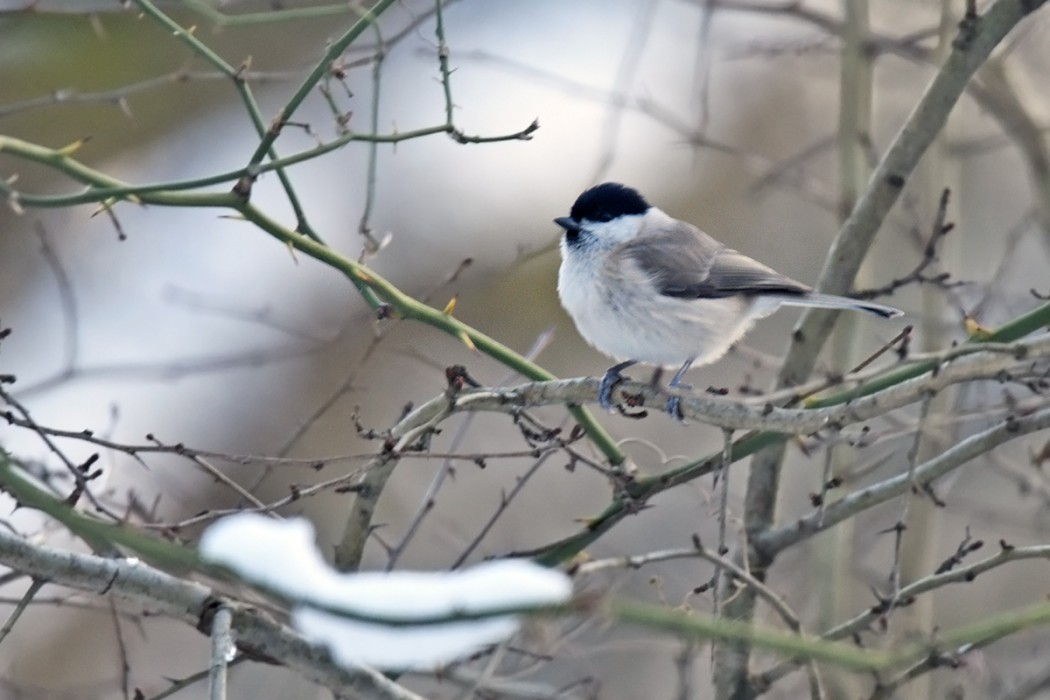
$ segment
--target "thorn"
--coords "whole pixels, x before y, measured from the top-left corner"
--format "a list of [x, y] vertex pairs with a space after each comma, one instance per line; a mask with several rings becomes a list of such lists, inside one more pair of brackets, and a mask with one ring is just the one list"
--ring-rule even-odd
[[76, 152], [86, 143], [91, 140], [91, 136], [87, 136], [56, 150], [60, 155], [68, 157]]
[[477, 352], [477, 347], [469, 336], [466, 331], [461, 330], [457, 334], [461, 341], [472, 351]]
[[971, 315], [967, 314], [964, 318], [964, 327], [967, 333], [971, 338], [980, 339], [986, 339], [992, 336], [992, 332], [987, 328], [978, 323]]

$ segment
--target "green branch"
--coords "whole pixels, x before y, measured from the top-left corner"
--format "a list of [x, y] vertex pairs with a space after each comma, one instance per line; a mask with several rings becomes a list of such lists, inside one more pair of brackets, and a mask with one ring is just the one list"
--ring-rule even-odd
[[194, 550], [179, 544], [147, 535], [135, 528], [105, 522], [95, 517], [78, 512], [64, 501], [36, 485], [16, 470], [8, 455], [0, 448], [0, 491], [6, 492], [21, 506], [40, 511], [60, 522], [72, 533], [98, 552], [114, 552], [113, 545], [120, 545], [149, 561], [164, 568], [201, 568], [203, 564]]
[[[255, 178], [264, 173], [311, 160], [355, 142], [396, 144], [405, 141], [448, 132], [444, 124], [407, 131], [383, 134], [347, 133], [327, 142], [293, 155], [271, 160], [252, 167], [245, 167], [199, 178], [148, 184], [128, 184], [106, 187], [90, 184], [84, 192], [64, 195], [34, 195], [7, 191], [9, 195], [13, 194], [19, 203], [29, 206], [44, 208], [57, 208], [90, 203], [105, 203], [109, 200], [135, 200], [146, 194], [160, 192], [174, 192], [198, 189], [229, 183], [235, 183], [242, 178]], [[27, 159], [51, 165], [57, 162], [69, 163], [74, 170], [62, 170], [72, 176], [79, 163], [54, 158], [55, 151], [10, 136], [0, 136], [0, 149]], [[511, 135], [489, 137], [485, 138], [507, 140], [519, 137], [516, 133]], [[72, 153], [79, 144], [56, 152]], [[91, 182], [77, 177], [81, 182]]]
[[[819, 408], [846, 403], [854, 399], [869, 395], [936, 369], [938, 363], [936, 359], [911, 364], [889, 372], [850, 390], [839, 392], [821, 399], [811, 399], [804, 402], [805, 408]], [[1009, 343], [1042, 329], [1050, 327], [1050, 304], [1044, 304], [1023, 315], [1016, 318], [990, 333], [971, 336], [966, 343], [973, 346], [975, 351], [984, 343]]]
[[249, 162], [249, 168], [260, 164], [269, 151], [283, 127], [309, 94], [331, 68], [332, 64], [346, 49], [356, 39], [381, 15], [393, 5], [396, 0], [378, 0], [371, 8], [363, 11], [364, 15], [340, 37], [333, 41], [310, 74], [305, 78], [296, 91], [281, 110], [278, 117], [263, 136], [256, 150], [252, 155]]
[[347, 14], [353, 11], [352, 3], [345, 2], [309, 7], [283, 8], [257, 12], [248, 12], [237, 14], [225, 14], [215, 9], [212, 5], [213, 0], [183, 0], [184, 4], [208, 19], [212, 23], [219, 27], [256, 25], [295, 20], [322, 18]]
[[[288, 229], [234, 192], [210, 193], [154, 191], [137, 191], [129, 184], [86, 166], [72, 157], [81, 143], [62, 149], [51, 149], [0, 135], [0, 151], [51, 167], [91, 187], [129, 189], [127, 197], [139, 203], [167, 206], [217, 208], [230, 209], [287, 245], [344, 274], [373, 307], [388, 305], [401, 317], [422, 322], [458, 338], [469, 347], [474, 348], [530, 379], [546, 381], [554, 379], [554, 375], [492, 338], [442, 311], [416, 300], [366, 266], [340, 254], [317, 240]], [[570, 411], [608, 461], [615, 466], [622, 464], [625, 457], [612, 438], [585, 408], [571, 407]], [[32, 198], [15, 190], [9, 183], [0, 178], [0, 191], [13, 206], [32, 205]]]
[[[257, 134], [265, 140], [269, 130], [262, 117], [260, 108], [243, 74], [248, 64], [238, 68], [234, 68], [194, 35], [193, 32], [184, 28], [155, 6], [151, 0], [133, 0], [144, 13], [152, 18], [215, 68], [227, 76], [232, 81]], [[310, 226], [297, 194], [287, 174], [282, 167], [276, 167], [275, 170], [287, 198], [297, 221], [297, 230], [312, 237], [318, 238]], [[264, 153], [272, 160], [278, 159], [278, 155], [271, 142]]]
[[[603, 512], [589, 521], [585, 529], [561, 540], [536, 550], [515, 553], [516, 555], [533, 557], [544, 565], [555, 566], [574, 557], [625, 517], [636, 512], [650, 498], [673, 487], [711, 473], [720, 467], [722, 455], [720, 451], [664, 472], [635, 480], [626, 486], [623, 494], [612, 501]], [[897, 369], [892, 369], [859, 387], [838, 393], [820, 400], [807, 402], [804, 408], [813, 409], [845, 404], [856, 398], [877, 392], [937, 369], [936, 361], [925, 361]], [[1050, 326], [1050, 302], [1012, 320], [986, 335], [972, 338], [969, 342], [976, 344], [1012, 342]], [[751, 431], [732, 444], [732, 459], [734, 463], [752, 455], [766, 447], [784, 442], [790, 436], [766, 431]]]

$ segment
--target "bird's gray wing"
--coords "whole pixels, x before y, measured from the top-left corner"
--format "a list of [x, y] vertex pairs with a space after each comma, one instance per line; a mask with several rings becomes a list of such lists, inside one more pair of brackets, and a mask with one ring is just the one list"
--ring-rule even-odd
[[771, 294], [802, 295], [812, 290], [808, 287], [785, 276], [739, 252], [726, 247], [698, 229], [684, 222], [673, 225], [623, 244], [620, 251], [626, 261], [633, 262], [656, 285], [659, 292], [666, 296], [688, 299], [721, 298], [738, 295]]

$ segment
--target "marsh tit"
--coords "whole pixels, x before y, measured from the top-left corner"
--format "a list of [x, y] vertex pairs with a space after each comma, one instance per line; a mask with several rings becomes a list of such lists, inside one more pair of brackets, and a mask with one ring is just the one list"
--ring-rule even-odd
[[[669, 386], [689, 388], [680, 381], [690, 366], [714, 363], [759, 320], [785, 305], [866, 311], [888, 319], [903, 313], [891, 307], [816, 292], [733, 249], [727, 247], [692, 225], [676, 219], [650, 204], [635, 190], [618, 183], [603, 183], [583, 192], [573, 204], [570, 216], [553, 219], [565, 232], [560, 244], [562, 260], [558, 281], [559, 298], [585, 340], [598, 350], [618, 360], [603, 376], [599, 397], [601, 407], [610, 410], [612, 390], [623, 378], [621, 371], [636, 363], [679, 368]], [[680, 419], [679, 400], [672, 396], [666, 410]]]

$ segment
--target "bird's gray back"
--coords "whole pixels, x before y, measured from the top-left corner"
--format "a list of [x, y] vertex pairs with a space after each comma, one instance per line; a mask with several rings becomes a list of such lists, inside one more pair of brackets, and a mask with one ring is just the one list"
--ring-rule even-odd
[[637, 266], [639, 271], [650, 278], [663, 295], [686, 299], [721, 298], [738, 295], [779, 294], [805, 294], [811, 289], [738, 252], [725, 246], [694, 226], [684, 222], [673, 221], [625, 243], [614, 256], [622, 266]]

